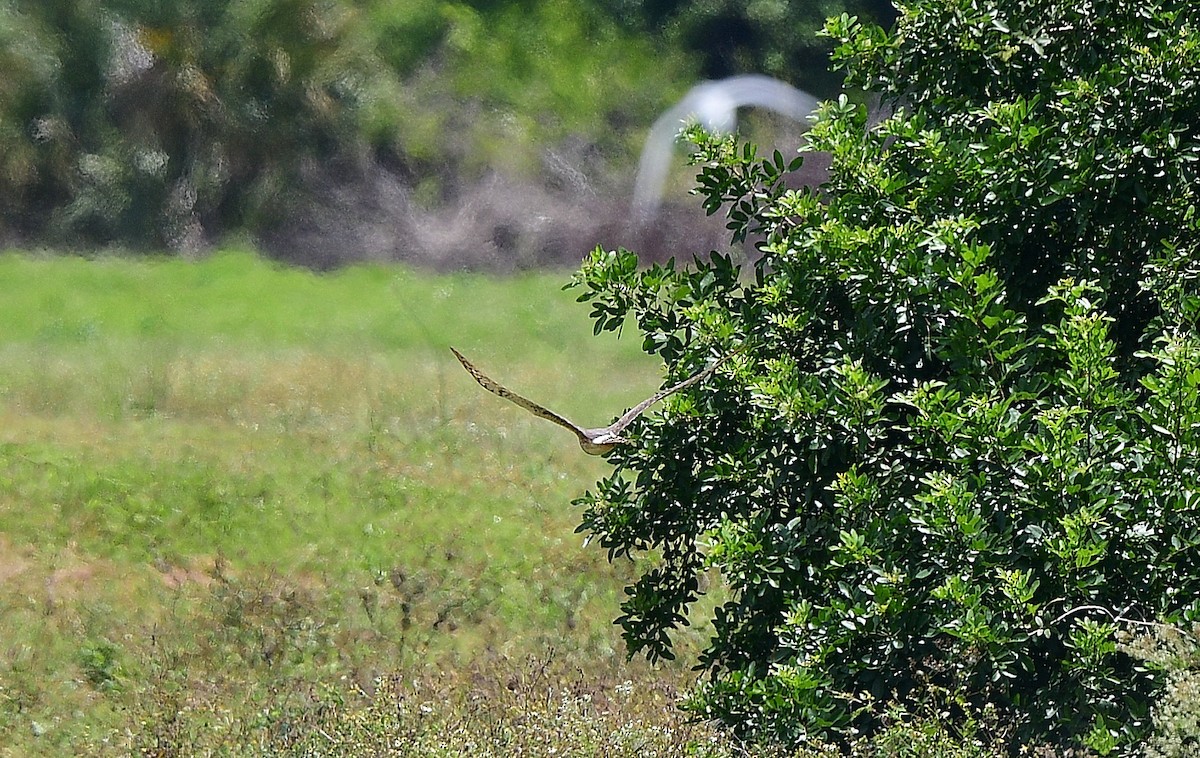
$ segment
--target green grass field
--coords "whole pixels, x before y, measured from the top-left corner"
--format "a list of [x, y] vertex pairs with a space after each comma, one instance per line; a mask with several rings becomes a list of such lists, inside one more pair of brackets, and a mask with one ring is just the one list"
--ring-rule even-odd
[[[468, 275], [434, 276], [382, 266], [321, 275], [273, 266], [247, 253], [224, 253], [205, 260], [0, 256], [0, 643], [0, 757], [81, 755], [510, 756], [698, 757], [769, 756], [681, 716], [675, 702], [707, 633], [704, 607], [679, 639], [680, 661], [655, 667], [626, 659], [613, 619], [637, 565], [606, 563], [602, 549], [584, 544], [571, 500], [607, 471], [605, 461], [584, 455], [569, 434], [483, 392], [447, 350], [454, 344], [501, 381], [586, 424], [606, 421], [660, 385], [660, 365], [640, 352], [636, 338], [593, 337], [586, 308], [561, 289], [566, 273], [497, 279]], [[853, 755], [970, 758], [993, 755], [978, 741], [951, 736], [933, 712], [912, 723], [902, 720]], [[843, 754], [814, 747], [804, 758]]]
[[659, 368], [631, 338], [592, 337], [586, 308], [560, 289], [565, 273], [503, 278], [422, 275], [395, 268], [357, 268], [326, 276], [272, 266], [248, 254], [225, 253], [204, 262], [0, 255], [0, 629], [0, 755], [257, 753], [278, 751], [324, 735], [333, 740], [317, 751], [338, 754], [336, 729], [378, 706], [377, 683], [395, 675], [463, 719], [473, 691], [507, 694], [495, 708], [529, 709], [514, 676], [538, 703], [571, 680], [606, 705], [596, 731], [644, 719], [672, 725], [671, 693], [686, 669], [627, 664], [613, 620], [632, 566], [607, 563], [600, 549], [584, 546], [570, 500], [606, 471], [604, 461], [583, 455], [570, 435], [481, 391], [446, 349], [452, 344], [509, 384], [587, 423], [605, 421], [659, 385]]

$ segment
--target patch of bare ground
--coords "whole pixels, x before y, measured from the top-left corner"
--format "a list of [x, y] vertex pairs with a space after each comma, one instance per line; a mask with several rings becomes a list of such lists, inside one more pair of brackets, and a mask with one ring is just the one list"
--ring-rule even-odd
[[25, 557], [21, 555], [17, 549], [5, 535], [0, 535], [0, 586], [26, 572], [31, 567], [31, 562]]
[[178, 589], [190, 585], [207, 588], [214, 582], [217, 574], [216, 560], [209, 558], [197, 558], [189, 561], [186, 566], [159, 561], [155, 564], [160, 580], [170, 589]]

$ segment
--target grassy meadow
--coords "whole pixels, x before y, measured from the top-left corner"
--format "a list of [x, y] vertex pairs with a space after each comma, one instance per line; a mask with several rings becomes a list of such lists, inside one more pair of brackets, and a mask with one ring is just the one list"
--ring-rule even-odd
[[480, 390], [446, 348], [455, 345], [499, 379], [584, 422], [604, 421], [659, 385], [659, 368], [631, 339], [593, 338], [585, 309], [560, 289], [566, 274], [537, 274], [501, 279], [469, 275], [433, 276], [387, 267], [362, 267], [324, 275], [272, 266], [249, 254], [223, 253], [204, 260], [0, 256], [0, 645], [0, 756], [87, 754], [460, 754], [456, 733], [483, 754], [548, 747], [583, 755], [651, 754], [710, 739], [672, 714], [674, 687], [686, 679], [686, 663], [656, 668], [626, 660], [613, 619], [632, 566], [607, 563], [601, 550], [584, 546], [570, 500], [606, 471], [604, 461], [583, 455], [569, 435]]

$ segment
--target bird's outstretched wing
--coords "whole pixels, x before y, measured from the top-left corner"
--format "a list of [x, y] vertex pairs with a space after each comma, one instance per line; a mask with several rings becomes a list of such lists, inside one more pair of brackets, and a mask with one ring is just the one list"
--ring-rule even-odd
[[686, 379], [672, 386], [660, 390], [650, 397], [630, 409], [608, 428], [613, 435], [618, 435], [635, 419], [648, 408], [655, 403], [676, 392], [703, 380], [713, 373], [723, 362], [735, 353], [729, 353], [722, 357], [706, 368]]
[[455, 348], [451, 347], [452, 352], [470, 375], [485, 389], [523, 408], [536, 416], [550, 421], [570, 430], [582, 439], [586, 438], [583, 429], [561, 416], [509, 390], [482, 373], [461, 354]]
[[759, 74], [744, 74], [720, 80], [702, 82], [693, 87], [682, 99], [659, 117], [650, 128], [640, 158], [634, 186], [632, 207], [636, 223], [643, 225], [651, 220], [657, 211], [669, 172], [678, 134], [689, 119], [694, 118], [707, 130], [721, 133], [731, 131], [736, 127], [738, 107], [758, 107], [774, 111], [801, 123], [819, 106], [816, 98], [784, 82]]

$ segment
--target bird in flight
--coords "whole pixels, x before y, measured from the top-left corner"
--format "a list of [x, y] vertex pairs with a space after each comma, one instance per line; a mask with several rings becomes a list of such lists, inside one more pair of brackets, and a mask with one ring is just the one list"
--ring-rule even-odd
[[597, 428], [583, 428], [561, 416], [513, 392], [486, 376], [458, 351], [451, 346], [452, 352], [470, 375], [485, 389], [521, 407], [539, 417], [548, 420], [572, 431], [576, 436], [583, 451], [592, 455], [604, 455], [618, 445], [629, 441], [620, 435], [637, 417], [653, 404], [674, 393], [703, 380], [715, 371], [729, 354], [688, 378], [672, 386], [662, 389], [633, 407], [609, 426]]
[[786, 83], [763, 75], [745, 74], [714, 81], [705, 81], [692, 88], [682, 100], [659, 117], [651, 127], [640, 158], [633, 196], [633, 211], [638, 224], [647, 224], [658, 210], [679, 131], [689, 119], [694, 119], [708, 131], [720, 134], [732, 132], [737, 126], [737, 109], [749, 106], [771, 110], [801, 123], [818, 107], [818, 99]]

